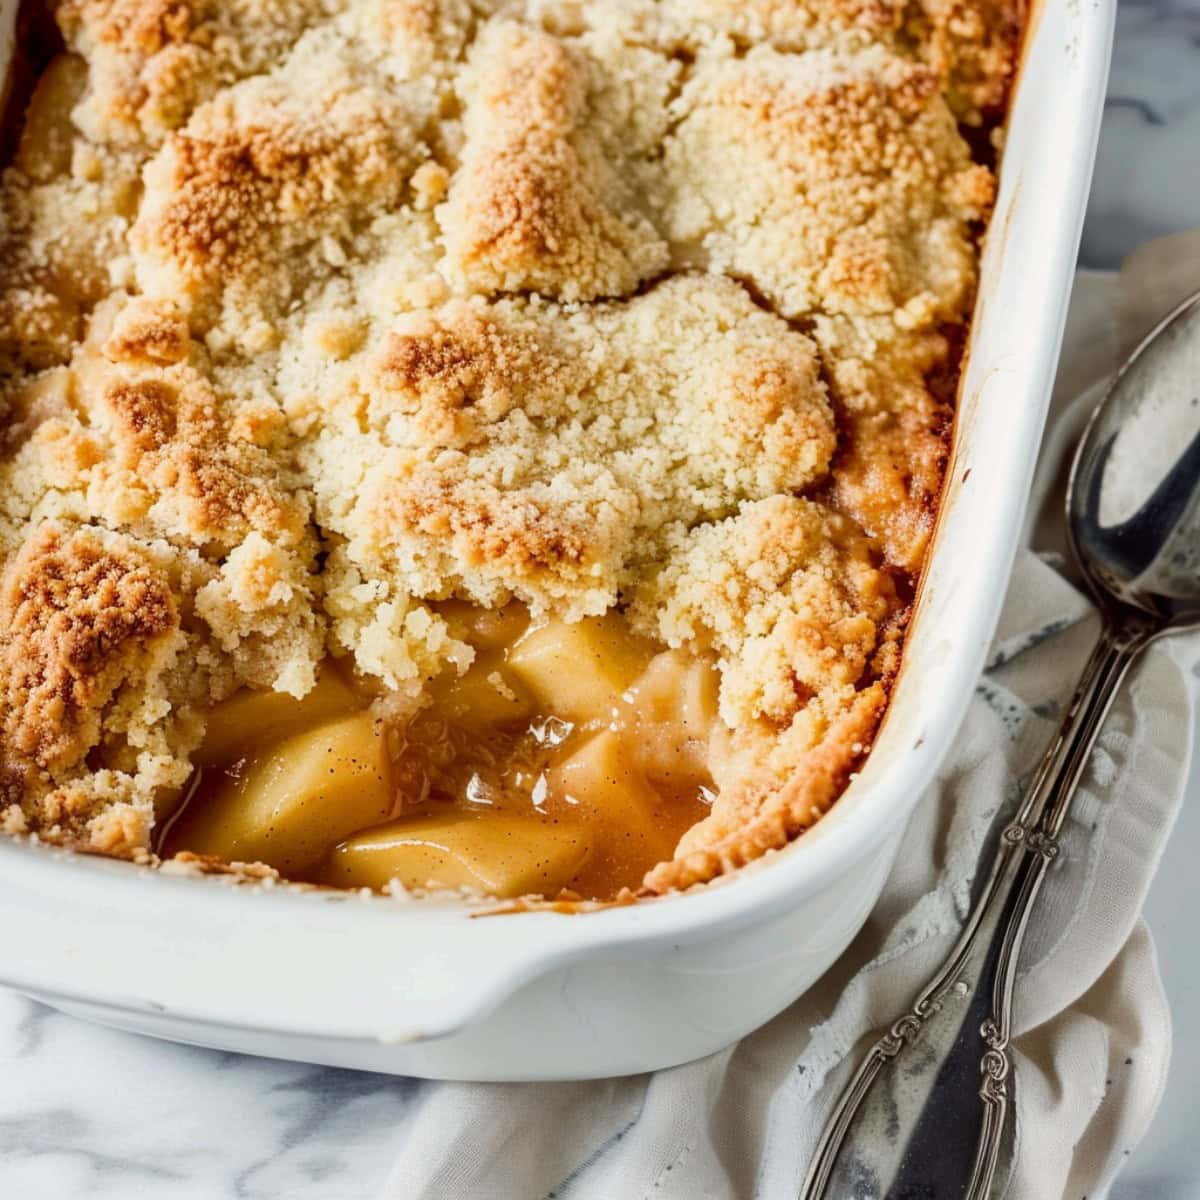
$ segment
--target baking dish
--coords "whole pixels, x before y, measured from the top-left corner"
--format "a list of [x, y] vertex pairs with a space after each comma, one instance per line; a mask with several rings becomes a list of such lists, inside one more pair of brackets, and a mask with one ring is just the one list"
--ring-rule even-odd
[[[454, 903], [318, 893], [174, 876], [25, 843], [0, 842], [0, 980], [73, 1013], [145, 1033], [245, 1052], [431, 1077], [487, 1079], [551, 1079], [631, 1073], [688, 1061], [726, 1045], [779, 1012], [827, 969], [853, 938], [879, 894], [912, 809], [952, 740], [978, 674], [1003, 598], [1053, 376], [1101, 113], [1114, 10], [1110, 0], [1086, 7], [1051, 0], [1033, 17], [1009, 126], [998, 202], [987, 242], [945, 498], [901, 673], [883, 730], [864, 770], [829, 815], [788, 849], [696, 894], [582, 915], [545, 912], [479, 916]], [[5, 29], [12, 30], [15, 4], [3, 4]]]

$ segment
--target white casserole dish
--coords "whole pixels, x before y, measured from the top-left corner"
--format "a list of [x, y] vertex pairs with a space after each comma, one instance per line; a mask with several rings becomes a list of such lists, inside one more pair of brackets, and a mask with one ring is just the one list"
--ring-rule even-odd
[[[677, 1064], [717, 1050], [771, 1018], [818, 978], [848, 945], [878, 897], [910, 814], [952, 741], [975, 685], [1005, 590], [1053, 378], [1103, 105], [1116, 0], [1048, 0], [1033, 16], [1015, 98], [961, 396], [949, 482], [901, 673], [882, 732], [863, 772], [827, 817], [789, 849], [693, 895], [584, 915], [537, 913], [475, 918], [459, 905], [230, 886], [220, 879], [183, 878], [0, 838], [0, 981], [64, 1010], [139, 1032], [225, 1049], [382, 1071], [444, 1078], [545, 1079], [625, 1074]], [[0, 0], [0, 67], [11, 59], [15, 0]]]

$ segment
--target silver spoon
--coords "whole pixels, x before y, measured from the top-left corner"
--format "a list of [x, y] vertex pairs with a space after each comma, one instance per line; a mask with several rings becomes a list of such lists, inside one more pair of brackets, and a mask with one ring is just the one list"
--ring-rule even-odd
[[1102, 631], [1072, 700], [1015, 819], [1002, 830], [987, 880], [949, 958], [912, 1004], [872, 1046], [842, 1095], [818, 1144], [800, 1200], [903, 1200], [983, 1200], [1011, 1163], [1012, 1062], [1010, 1047], [1013, 982], [1027, 921], [1050, 863], [1060, 854], [1059, 835], [1104, 718], [1132, 661], [1155, 637], [1200, 626], [1200, 297], [1198, 292], [1173, 311], [1131, 355], [1097, 408], [1076, 451], [1065, 505], [1072, 548], [1103, 616]]

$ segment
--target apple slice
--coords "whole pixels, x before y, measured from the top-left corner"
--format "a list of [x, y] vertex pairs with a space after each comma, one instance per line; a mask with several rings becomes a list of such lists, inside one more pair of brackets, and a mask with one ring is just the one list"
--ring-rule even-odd
[[629, 693], [636, 716], [636, 736], [630, 736], [630, 743], [636, 763], [650, 780], [673, 791], [712, 783], [708, 769], [709, 741], [718, 720], [719, 676], [714, 666], [679, 650], [668, 650], [656, 655]]
[[499, 812], [467, 813], [459, 810], [452, 813], [416, 816], [396, 821], [350, 838], [333, 850], [322, 874], [323, 881], [338, 887], [367, 887], [380, 890], [393, 881], [413, 889], [430, 887], [469, 888], [499, 897], [556, 893], [573, 878], [587, 858], [591, 847], [586, 834], [576, 828], [535, 818]]
[[[361, 712], [313, 727], [283, 741], [226, 773], [211, 767], [201, 778], [201, 787], [167, 837], [168, 853], [186, 850], [231, 861], [264, 862], [293, 877], [318, 864], [338, 842], [354, 832], [386, 820], [393, 812], [393, 790], [382, 728], [369, 712]], [[207, 784], [210, 771], [217, 778], [211, 787]]]
[[632, 700], [640, 718], [647, 723], [675, 722], [691, 738], [706, 739], [718, 712], [719, 674], [710, 663], [679, 650], [667, 650], [655, 655], [633, 689]]
[[488, 609], [460, 600], [449, 600], [435, 603], [434, 609], [446, 622], [452, 636], [469, 643], [478, 650], [503, 650], [518, 639], [530, 623], [528, 611], [522, 604], [512, 603], [497, 609]]
[[269, 743], [295, 734], [306, 728], [361, 709], [363, 703], [332, 667], [326, 666], [322, 670], [314, 687], [300, 700], [286, 693], [245, 689], [214, 707], [208, 715], [204, 740], [192, 757], [197, 765], [227, 765]]
[[41, 73], [28, 104], [16, 157], [17, 167], [37, 183], [45, 183], [70, 170], [73, 141], [77, 133], [71, 114], [87, 85], [88, 70], [85, 61], [76, 55], [63, 53], [56, 56]]
[[623, 693], [637, 679], [653, 654], [649, 643], [632, 635], [619, 615], [611, 612], [602, 617], [586, 618], [573, 624], [553, 621], [530, 630], [510, 650], [507, 663], [549, 714], [580, 722], [608, 719]]
[[450, 670], [438, 678], [433, 685], [435, 703], [451, 722], [462, 727], [482, 732], [491, 728], [511, 725], [532, 715], [535, 706], [529, 692], [516, 676], [505, 667], [503, 654], [499, 651], [486, 651], [479, 654], [465, 674], [457, 678]]
[[619, 843], [640, 857], [647, 853], [659, 857], [669, 857], [674, 848], [671, 834], [660, 826], [655, 816], [661, 800], [638, 768], [620, 736], [609, 729], [593, 735], [579, 749], [549, 771], [548, 780], [550, 793], [580, 807], [587, 815], [587, 820], [615, 833]]

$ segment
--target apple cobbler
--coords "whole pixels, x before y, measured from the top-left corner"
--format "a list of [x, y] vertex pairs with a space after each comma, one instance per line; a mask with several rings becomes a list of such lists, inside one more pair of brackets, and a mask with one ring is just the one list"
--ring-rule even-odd
[[1019, 32], [1012, 0], [65, 0], [24, 14], [30, 62], [14, 88], [11, 149], [0, 192], [0, 823], [7, 832], [139, 861], [240, 868], [330, 886], [601, 898], [687, 889], [786, 845], [828, 810], [867, 753], [884, 710], [944, 471], [955, 381], [994, 179], [989, 164]]

